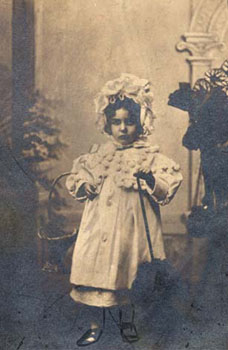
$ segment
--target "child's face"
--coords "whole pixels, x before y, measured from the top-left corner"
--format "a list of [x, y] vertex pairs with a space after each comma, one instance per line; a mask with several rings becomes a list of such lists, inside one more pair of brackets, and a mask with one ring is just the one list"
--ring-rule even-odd
[[117, 110], [115, 114], [111, 119], [111, 133], [115, 140], [121, 144], [126, 145], [130, 144], [136, 140], [138, 136], [136, 122], [135, 124], [134, 118], [131, 117], [126, 109], [122, 108]]

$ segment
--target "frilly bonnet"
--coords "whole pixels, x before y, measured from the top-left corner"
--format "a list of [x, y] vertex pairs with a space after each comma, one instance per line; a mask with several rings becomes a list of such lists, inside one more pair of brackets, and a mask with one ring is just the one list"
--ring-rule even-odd
[[131, 74], [122, 73], [120, 77], [114, 80], [108, 81], [94, 100], [96, 108], [97, 117], [96, 124], [99, 130], [103, 133], [105, 133], [106, 117], [104, 113], [105, 108], [111, 103], [115, 103], [116, 99], [118, 98], [123, 100], [126, 97], [133, 99], [135, 103], [139, 104], [141, 108], [140, 117], [140, 122], [143, 129], [143, 135], [149, 135], [153, 129], [153, 121], [155, 118], [152, 108], [153, 94], [150, 89], [151, 84], [148, 80], [139, 78]]

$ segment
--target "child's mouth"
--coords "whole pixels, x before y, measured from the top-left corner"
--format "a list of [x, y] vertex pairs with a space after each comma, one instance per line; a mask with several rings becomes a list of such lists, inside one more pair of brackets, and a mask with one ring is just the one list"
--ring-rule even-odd
[[126, 140], [130, 137], [127, 135], [122, 135], [118, 137], [120, 138], [118, 139], [125, 140]]

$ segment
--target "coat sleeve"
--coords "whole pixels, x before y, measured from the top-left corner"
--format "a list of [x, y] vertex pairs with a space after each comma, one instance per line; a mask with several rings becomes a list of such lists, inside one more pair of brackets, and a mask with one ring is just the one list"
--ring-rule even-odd
[[157, 153], [152, 164], [152, 168], [151, 169], [155, 179], [155, 184], [153, 190], [147, 186], [147, 191], [156, 202], [162, 205], [168, 204], [172, 199], [176, 193], [183, 179], [183, 178], [180, 172], [180, 166], [172, 160], [165, 156], [161, 154]]
[[79, 201], [84, 202], [87, 198], [87, 196], [83, 195], [81, 191], [80, 190], [83, 184], [87, 182], [91, 184], [95, 183], [94, 182], [94, 179], [92, 174], [88, 169], [86, 166], [86, 162], [89, 155], [83, 155], [73, 161], [73, 166], [71, 171], [71, 175], [68, 176], [66, 182], [66, 186], [69, 192], [73, 197]]

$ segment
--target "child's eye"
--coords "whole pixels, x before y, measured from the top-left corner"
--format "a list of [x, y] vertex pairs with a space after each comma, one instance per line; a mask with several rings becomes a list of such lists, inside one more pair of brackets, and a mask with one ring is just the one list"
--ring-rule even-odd
[[120, 119], [112, 119], [111, 122], [112, 125], [120, 125], [121, 122]]
[[134, 120], [130, 119], [127, 119], [125, 122], [126, 125], [134, 125], [135, 124]]

